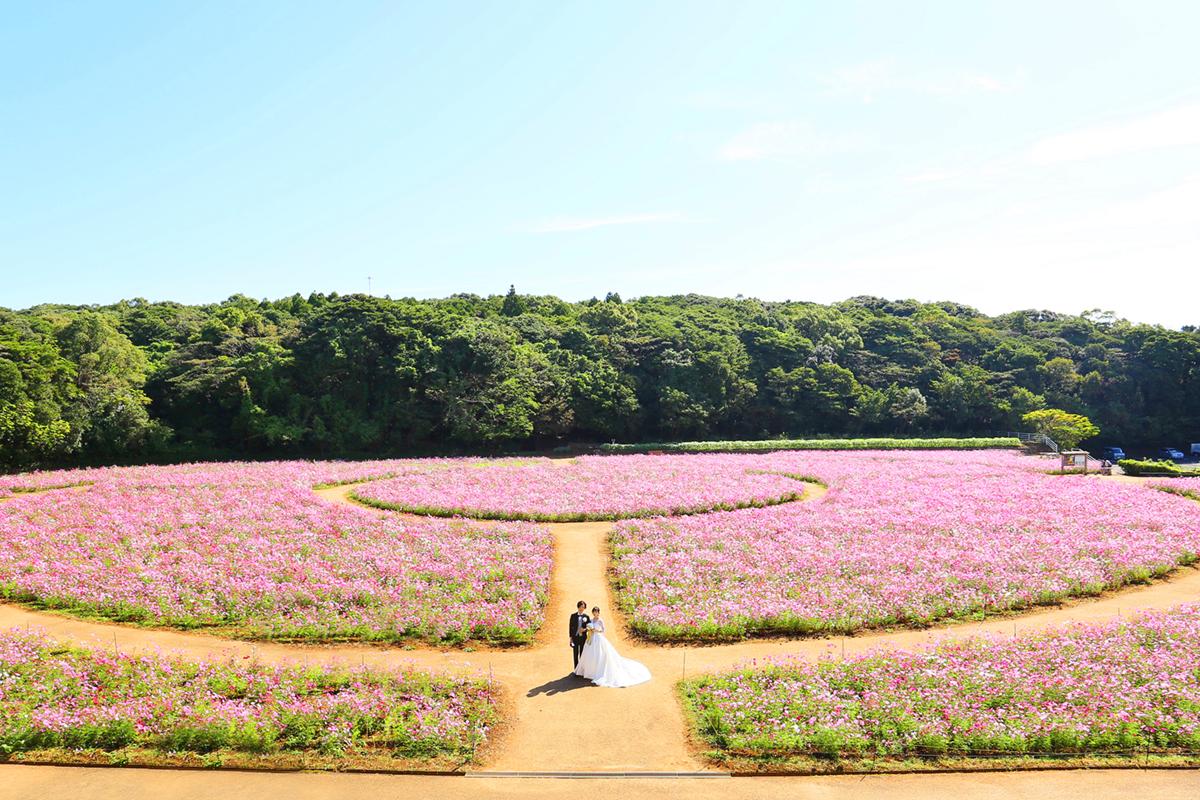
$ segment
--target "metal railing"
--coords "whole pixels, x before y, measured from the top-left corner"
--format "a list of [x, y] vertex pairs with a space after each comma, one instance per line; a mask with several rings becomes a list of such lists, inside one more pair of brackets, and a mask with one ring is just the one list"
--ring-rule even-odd
[[1045, 447], [1052, 452], [1059, 453], [1060, 449], [1056, 442], [1044, 434], [1039, 433], [1019, 432], [1005, 432], [1003, 436], [1013, 437], [1018, 439], [1024, 444], [1037, 444]]

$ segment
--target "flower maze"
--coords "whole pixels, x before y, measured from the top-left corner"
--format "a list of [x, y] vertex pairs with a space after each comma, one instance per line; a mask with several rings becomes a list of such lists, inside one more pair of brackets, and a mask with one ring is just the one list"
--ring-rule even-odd
[[[1137, 764], [1128, 754], [1194, 763], [1200, 746], [1200, 571], [1200, 525], [1192, 481], [1140, 482], [1046, 474], [1045, 462], [1009, 451], [809, 451], [531, 459], [426, 459], [337, 462], [286, 461], [88, 469], [0, 476], [0, 625], [23, 627], [0, 634], [0, 746], [15, 760], [305, 768], [560, 770], [785, 771], [957, 768], [971, 759], [1001, 758], [1006, 767], [1038, 766], [1045, 757], [1098, 758], [1119, 766]], [[561, 690], [569, 653], [556, 634], [577, 596], [606, 607], [613, 641], [652, 670], [654, 681], [608, 695]], [[829, 637], [852, 635], [839, 658]], [[933, 644], [919, 629], [945, 623]]]

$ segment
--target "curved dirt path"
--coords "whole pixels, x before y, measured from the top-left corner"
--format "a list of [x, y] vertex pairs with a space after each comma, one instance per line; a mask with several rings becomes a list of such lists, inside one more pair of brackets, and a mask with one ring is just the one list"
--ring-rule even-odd
[[[424, 668], [489, 673], [506, 689], [509, 718], [498, 736], [498, 745], [483, 756], [485, 771], [653, 771], [686, 772], [706, 769], [691, 753], [674, 683], [682, 676], [725, 669], [748, 659], [787, 655], [812, 658], [833, 650], [849, 654], [882, 647], [912, 648], [935, 638], [968, 636], [983, 633], [1011, 634], [1072, 621], [1101, 621], [1145, 609], [1163, 609], [1200, 598], [1200, 569], [1184, 568], [1152, 584], [1023, 614], [921, 630], [882, 631], [842, 638], [757, 640], [718, 646], [661, 646], [630, 639], [614, 608], [608, 577], [607, 535], [612, 522], [551, 524], [555, 564], [545, 624], [534, 646], [525, 649], [465, 651], [419, 647], [411, 649], [363, 645], [304, 645], [243, 642], [195, 632], [135, 628], [115, 623], [96, 622], [0, 604], [0, 626], [39, 626], [55, 636], [123, 650], [166, 649], [197, 658], [220, 654], [251, 655], [266, 661], [344, 661], [393, 666], [408, 664]], [[600, 689], [571, 676], [571, 652], [563, 627], [578, 598], [602, 607], [611, 624], [609, 634], [623, 654], [645, 663], [656, 677], [651, 683], [620, 690]], [[324, 500], [361, 506], [348, 498], [353, 483], [316, 491]], [[510, 779], [483, 781], [504, 790], [528, 782]], [[825, 488], [809, 484], [806, 501], [818, 500]], [[968, 776], [973, 787], [983, 778]], [[898, 781], [896, 775], [879, 780]]]

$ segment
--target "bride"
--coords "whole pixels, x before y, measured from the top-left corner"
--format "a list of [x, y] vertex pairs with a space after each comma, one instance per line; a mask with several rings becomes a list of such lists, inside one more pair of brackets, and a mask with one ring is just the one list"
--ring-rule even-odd
[[625, 687], [647, 682], [652, 678], [649, 671], [642, 663], [622, 657], [604, 635], [605, 626], [600, 614], [600, 607], [593, 607], [591, 621], [587, 626], [587, 639], [575, 671], [576, 675], [592, 680], [595, 685], [606, 687]]

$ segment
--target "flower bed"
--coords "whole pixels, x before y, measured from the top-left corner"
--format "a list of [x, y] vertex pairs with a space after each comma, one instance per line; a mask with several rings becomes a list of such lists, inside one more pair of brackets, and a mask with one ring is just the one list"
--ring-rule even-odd
[[507, 643], [528, 641], [541, 624], [551, 568], [551, 543], [547, 530], [527, 524], [485, 526], [454, 520], [401, 518], [323, 501], [312, 494], [311, 485], [429, 466], [420, 462], [335, 463], [279, 462], [271, 464], [221, 464], [123, 469], [97, 475], [87, 491], [18, 495], [0, 504], [0, 596], [125, 621], [185, 627], [210, 627], [235, 635], [258, 638], [462, 641], [475, 638]]
[[817, 476], [831, 488], [826, 497], [812, 502], [670, 520], [637, 520], [618, 524], [612, 536], [617, 597], [636, 631], [657, 638], [733, 638], [756, 634], [806, 634], [854, 631], [875, 626], [913, 625], [1052, 602], [1162, 575], [1179, 565], [1192, 563], [1200, 552], [1200, 519], [1192, 502], [1134, 485], [1091, 478], [1053, 477], [1038, 473], [1039, 460], [1006, 453], [783, 453], [759, 457], [761, 468]]
[[559, 463], [546, 459], [459, 463], [453, 466], [377, 481], [355, 488], [354, 498], [384, 508], [422, 514], [478, 518], [562, 522], [689, 514], [718, 510], [768, 506], [799, 499], [804, 487], [784, 474], [764, 471], [753, 457], [728, 455], [664, 456], [638, 455], [619, 457], [587, 456]]
[[153, 762], [155, 754], [179, 753], [276, 755], [311, 754], [343, 760], [382, 755], [381, 767], [396, 759], [466, 761], [485, 742], [497, 716], [495, 687], [483, 679], [441, 676], [413, 671], [334, 667], [268, 666], [239, 658], [193, 662], [157, 655], [132, 655], [64, 647], [39, 634], [14, 630], [0, 633], [0, 748], [7, 755], [32, 751], [55, 760], [55, 751], [123, 751], [126, 759]]
[[844, 659], [809, 662], [783, 660], [722, 675], [697, 678], [683, 683], [684, 698], [698, 735], [721, 754], [775, 759], [800, 756], [851, 758], [923, 756], [975, 756], [1200, 751], [1200, 677], [1196, 655], [1200, 650], [1200, 604], [1164, 613], [1148, 614], [1133, 622], [1069, 626], [1017, 638], [983, 637], [944, 643], [918, 652], [876, 652]]
[[1200, 500], [1200, 477], [1187, 477], [1153, 481], [1149, 484], [1159, 490], [1187, 497], [1191, 499]]
[[13, 495], [89, 485], [98, 481], [110, 483], [120, 482], [142, 486], [222, 481], [246, 484], [313, 486], [328, 485], [392, 476], [403, 472], [434, 469], [453, 462], [447, 459], [414, 459], [412, 460], [224, 462], [179, 464], [170, 466], [102, 467], [40, 471], [0, 475], [0, 498]]

